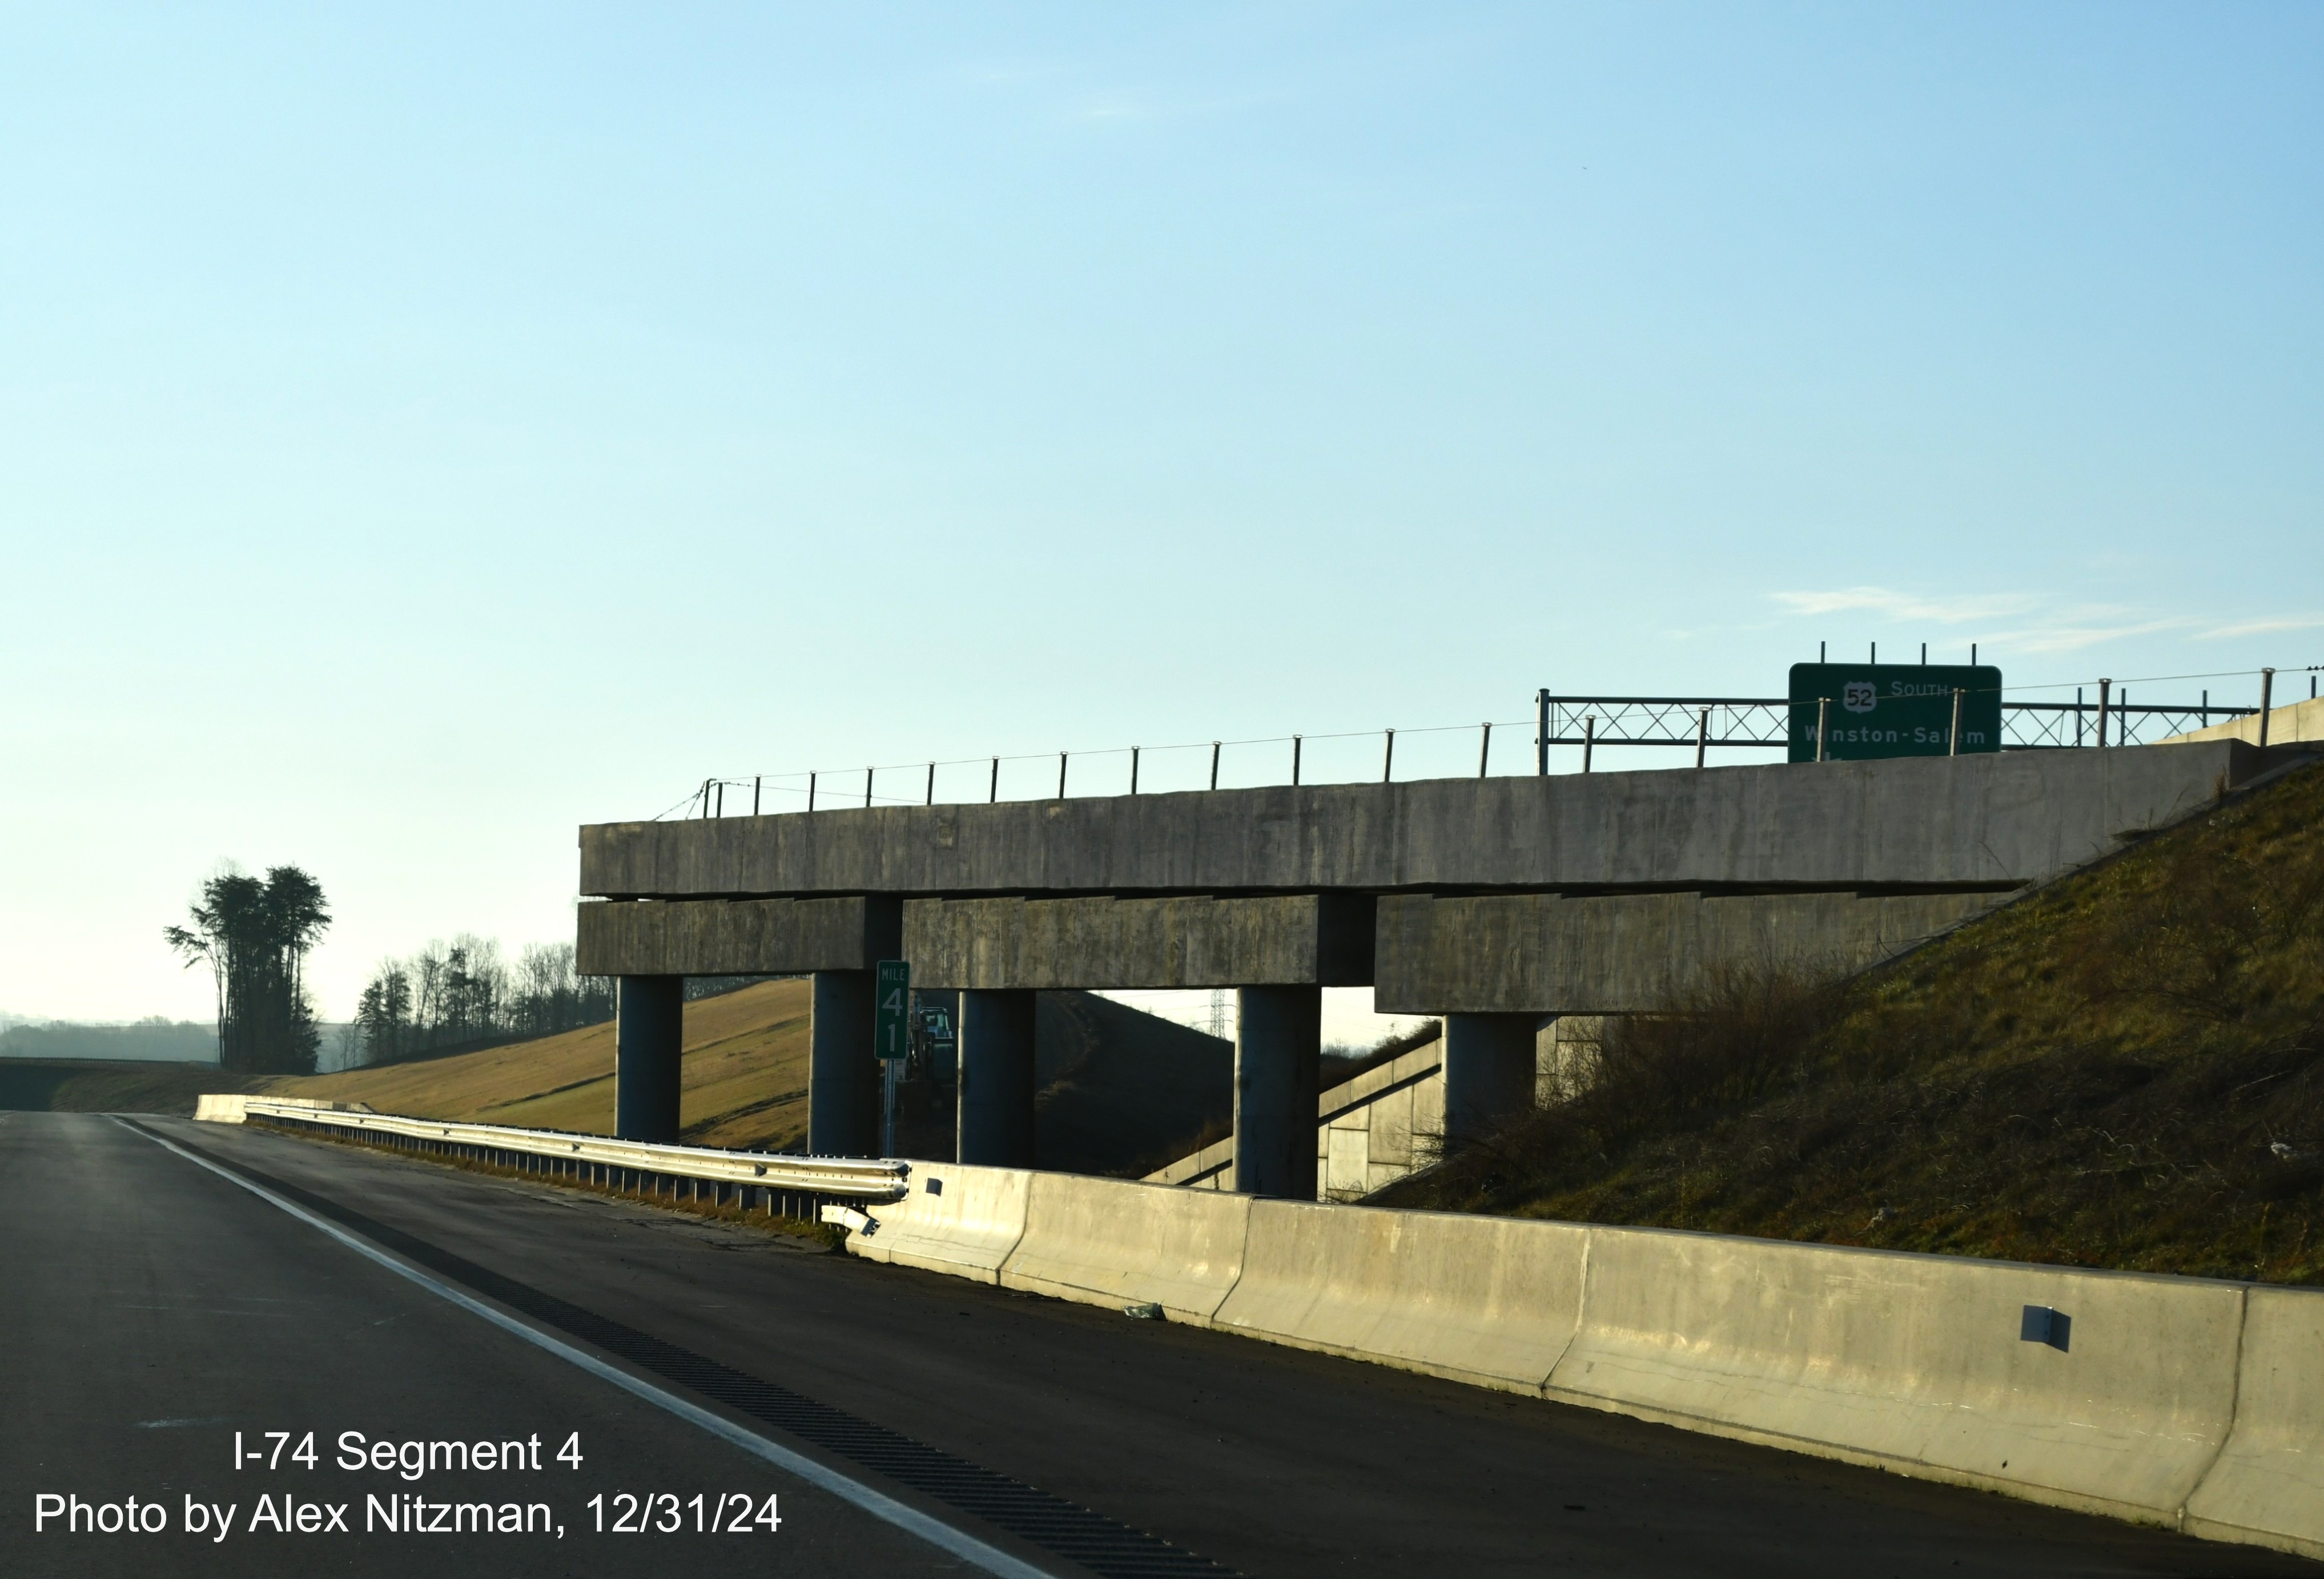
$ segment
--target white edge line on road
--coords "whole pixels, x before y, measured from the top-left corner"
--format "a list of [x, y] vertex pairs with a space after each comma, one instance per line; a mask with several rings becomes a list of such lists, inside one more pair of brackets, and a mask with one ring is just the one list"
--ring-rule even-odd
[[957, 1557], [1002, 1579], [1057, 1579], [1053, 1575], [851, 1478], [612, 1365], [477, 1299], [302, 1207], [167, 1139], [115, 1118], [115, 1122], [249, 1192], [379, 1264], [512, 1334]]

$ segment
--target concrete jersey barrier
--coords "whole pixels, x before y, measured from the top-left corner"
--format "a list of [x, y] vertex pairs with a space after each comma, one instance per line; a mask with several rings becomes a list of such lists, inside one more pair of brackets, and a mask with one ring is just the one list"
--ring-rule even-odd
[[988, 1283], [997, 1282], [1001, 1265], [1017, 1247], [1025, 1232], [1028, 1189], [1034, 1176], [1028, 1170], [916, 1162], [907, 1196], [874, 1209], [875, 1231], [850, 1235], [849, 1249], [866, 1259], [954, 1273]]
[[1250, 1197], [1056, 1173], [1031, 1174], [1023, 1238], [1001, 1269], [999, 1281], [1005, 1287], [1093, 1303], [1159, 1305], [1172, 1319], [1208, 1324], [1241, 1274]]
[[198, 1097], [194, 1118], [198, 1122], [237, 1124], [246, 1123], [248, 1104], [255, 1100], [278, 1107], [307, 1109], [318, 1112], [340, 1112], [370, 1114], [374, 1111], [366, 1104], [340, 1104], [325, 1100], [244, 1094], [204, 1094]]
[[[1548, 1380], [1547, 1396], [2094, 1510], [2173, 1523], [2227, 1437], [2235, 1411], [2236, 1345], [2246, 1290], [2235, 1284], [1653, 1230], [1592, 1228], [1580, 1332]], [[2064, 1348], [2024, 1338], [2026, 1307], [2065, 1313]]]
[[1537, 1393], [1575, 1336], [1581, 1311], [1588, 1229], [1579, 1226], [1445, 1214], [1394, 1212], [1261, 1199], [1252, 1204], [1241, 1277], [1218, 1313], [1215, 1325], [1300, 1346], [1372, 1359], [1477, 1384]]
[[945, 1180], [943, 1207], [924, 1189], [882, 1212], [879, 1233], [850, 1236], [849, 1251], [1088, 1303], [1161, 1305], [1169, 1317], [1277, 1342], [2044, 1501], [2324, 1557], [2324, 1291], [1694, 1234], [1305, 1203], [1048, 1173], [921, 1165]]
[[2324, 1291], [2255, 1287], [2247, 1291], [2234, 1426], [2217, 1462], [2187, 1502], [2183, 1527], [2190, 1534], [2267, 1545], [2324, 1559]]

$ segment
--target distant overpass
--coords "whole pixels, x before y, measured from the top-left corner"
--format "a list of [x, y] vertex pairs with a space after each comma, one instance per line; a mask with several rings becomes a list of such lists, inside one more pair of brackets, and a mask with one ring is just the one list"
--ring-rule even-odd
[[1545, 1017], [1668, 1009], [1722, 966], [1786, 962], [1839, 972], [1887, 958], [2002, 900], [2192, 814], [2301, 753], [2218, 739], [2193, 744], [1849, 762], [1282, 787], [589, 825], [580, 831], [579, 969], [620, 978], [620, 1133], [643, 1140], [675, 1136], [681, 978], [704, 974], [813, 974], [810, 1151], [862, 1156], [874, 1149], [876, 1067], [870, 1055], [871, 967], [880, 959], [909, 959], [915, 987], [962, 989], [959, 1161], [1027, 1166], [1033, 1095], [1030, 995], [1041, 989], [1236, 988], [1240, 1005], [1235, 1076], [1235, 1161], [1240, 1189], [1313, 1198], [1321, 988], [1370, 985], [1383, 1012], [1443, 1015], [1446, 1127], [1471, 1131], [1531, 1100], [1536, 1033]]

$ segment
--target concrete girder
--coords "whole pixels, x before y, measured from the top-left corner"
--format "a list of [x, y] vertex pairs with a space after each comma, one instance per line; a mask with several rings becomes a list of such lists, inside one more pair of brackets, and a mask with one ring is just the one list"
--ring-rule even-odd
[[1960, 893], [1864, 897], [1848, 893], [1711, 897], [1692, 893], [1571, 897], [1545, 895], [1453, 896], [1387, 895], [1379, 900], [1375, 1008], [1385, 1014], [1619, 1014], [1674, 1009], [1725, 970], [1787, 967], [1831, 977], [1868, 967], [1993, 906], [2007, 894]]
[[1208, 987], [1365, 985], [1372, 978], [1373, 921], [1371, 896], [1361, 895], [1293, 895], [1242, 898], [1226, 897], [912, 900], [903, 905], [903, 957], [912, 960], [915, 985], [979, 989], [1200, 988]]
[[2105, 750], [2015, 751], [1965, 757], [1269, 788], [594, 825], [581, 829], [581, 893], [604, 897], [877, 895], [1265, 894], [1298, 892], [2006, 886], [2041, 879], [2116, 849], [2125, 836], [2187, 816], [2266, 769], [2298, 758], [2301, 750], [2212, 741]]
[[585, 904], [576, 912], [576, 969], [582, 975], [795, 975], [826, 970], [867, 970], [881, 959], [899, 958], [900, 900], [893, 896], [853, 895], [815, 899], [767, 899]]

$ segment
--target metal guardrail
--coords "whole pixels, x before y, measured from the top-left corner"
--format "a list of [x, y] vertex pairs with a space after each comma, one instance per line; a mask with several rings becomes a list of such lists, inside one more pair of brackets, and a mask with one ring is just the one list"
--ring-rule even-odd
[[909, 1163], [896, 1160], [834, 1159], [642, 1143], [568, 1133], [329, 1109], [253, 1097], [244, 1102], [244, 1117], [288, 1128], [337, 1132], [403, 1149], [454, 1155], [641, 1193], [657, 1194], [661, 1181], [706, 1183], [715, 1187], [715, 1200], [724, 1205], [729, 1189], [746, 1211], [753, 1204], [747, 1192], [765, 1192], [767, 1211], [775, 1212], [778, 1195], [816, 1198], [787, 1215], [814, 1217], [823, 1198], [892, 1201], [907, 1194]]

